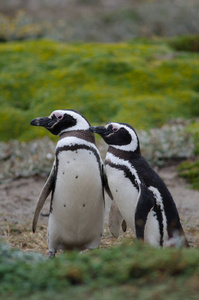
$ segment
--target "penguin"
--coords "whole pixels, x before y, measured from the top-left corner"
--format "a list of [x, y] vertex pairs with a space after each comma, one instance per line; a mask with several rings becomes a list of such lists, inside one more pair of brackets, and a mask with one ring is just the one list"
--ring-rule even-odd
[[66, 250], [71, 250], [76, 249], [81, 251], [87, 249], [91, 249], [99, 247], [103, 233], [104, 219], [104, 185], [105, 177], [103, 169], [103, 163], [98, 150], [95, 144], [95, 138], [93, 133], [89, 131], [90, 124], [86, 118], [77, 111], [70, 109], [65, 110], [56, 110], [51, 113], [50, 116], [33, 119], [30, 124], [34, 126], [42, 126], [48, 130], [54, 135], [58, 135], [59, 139], [55, 151], [55, 159], [49, 176], [40, 194], [33, 218], [33, 232], [36, 231], [37, 222], [42, 208], [47, 197], [51, 192], [51, 199], [47, 233], [48, 233], [48, 245], [49, 257], [53, 257], [59, 249]]
[[[115, 214], [121, 224], [124, 219], [127, 224], [135, 233], [136, 237], [154, 246], [162, 247], [173, 246], [189, 246], [184, 233], [176, 206], [171, 194], [164, 182], [141, 154], [139, 139], [135, 130], [130, 124], [110, 122], [103, 126], [96, 126], [90, 127], [91, 131], [100, 135], [109, 146], [106, 155], [105, 164], [109, 187], [115, 202], [121, 215], [120, 215], [114, 207]], [[115, 227], [118, 229], [118, 225]]]

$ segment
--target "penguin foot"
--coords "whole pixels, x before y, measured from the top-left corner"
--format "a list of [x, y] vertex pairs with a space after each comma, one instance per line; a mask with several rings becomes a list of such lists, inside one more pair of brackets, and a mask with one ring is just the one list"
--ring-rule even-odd
[[185, 247], [189, 248], [190, 247], [188, 242], [184, 235], [179, 235], [181, 234], [177, 231], [176, 230], [173, 234], [173, 237], [169, 239], [166, 243], [166, 247], [176, 248]]
[[48, 256], [49, 254], [49, 259], [54, 258], [55, 257], [55, 253], [57, 252], [54, 251], [49, 251]]

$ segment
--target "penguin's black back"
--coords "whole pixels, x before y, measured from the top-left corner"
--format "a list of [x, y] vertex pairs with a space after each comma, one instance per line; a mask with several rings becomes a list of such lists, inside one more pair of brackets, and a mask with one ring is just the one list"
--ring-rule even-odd
[[172, 237], [173, 235], [174, 230], [179, 230], [177, 231], [183, 232], [182, 225], [181, 226], [179, 215], [177, 210], [176, 205], [166, 185], [162, 179], [152, 168], [143, 156], [139, 155], [135, 155], [135, 157], [132, 157], [131, 161], [130, 161], [133, 166], [136, 170], [140, 180], [143, 183], [148, 187], [152, 186], [156, 188], [159, 192], [162, 198], [164, 208], [167, 219], [168, 233], [169, 237]]
[[177, 209], [174, 201], [166, 185], [162, 179], [153, 169], [147, 161], [141, 154], [139, 150], [134, 152], [126, 151], [122, 151], [118, 149], [114, 149], [113, 147], [109, 147], [108, 151], [113, 154], [120, 158], [129, 162], [136, 171], [141, 182], [147, 187], [155, 187], [159, 192], [162, 198], [165, 213], [167, 220], [167, 228], [169, 237], [173, 237], [173, 234], [175, 230], [179, 231], [180, 233], [184, 234]]

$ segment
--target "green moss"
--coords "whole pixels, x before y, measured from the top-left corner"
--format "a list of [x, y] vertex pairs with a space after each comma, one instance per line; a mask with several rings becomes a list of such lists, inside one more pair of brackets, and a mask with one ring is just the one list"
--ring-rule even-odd
[[195, 35], [190, 35], [188, 36], [180, 36], [176, 38], [173, 38], [169, 40], [169, 45], [174, 49], [178, 51], [184, 51], [195, 52], [199, 52], [199, 37]]
[[178, 168], [179, 174], [180, 176], [185, 178], [190, 182], [193, 189], [199, 189], [199, 160], [195, 161], [197, 162], [186, 161], [180, 164]]
[[[199, 154], [199, 123], [197, 119], [196, 120], [196, 121], [191, 122], [186, 128], [187, 132], [193, 136], [195, 147], [195, 155], [198, 156]], [[196, 107], [195, 108], [197, 112], [198, 106], [198, 104], [191, 109], [193, 109], [194, 111], [194, 107]]]
[[[128, 295], [137, 295], [136, 299], [142, 299], [147, 290], [158, 291], [159, 287], [162, 286], [161, 299], [167, 299], [168, 293], [164, 296], [166, 288], [174, 296], [174, 289], [178, 297], [183, 288], [184, 295], [197, 295], [198, 291], [198, 285], [193, 285], [197, 282], [199, 274], [199, 254], [197, 249], [160, 249], [154, 248], [139, 242], [135, 242], [132, 246], [125, 243], [117, 247], [113, 247], [108, 249], [99, 249], [86, 253], [80, 254], [74, 251], [57, 256], [54, 260], [45, 260], [41, 257], [35, 254], [25, 254], [19, 251], [11, 250], [5, 245], [0, 244], [0, 266], [0, 295], [6, 298], [10, 296], [13, 299], [27, 299], [27, 297], [40, 299], [40, 294], [44, 300], [49, 296], [51, 300], [55, 294], [60, 299], [64, 299], [77, 292], [77, 299], [85, 299], [87, 295], [93, 299], [101, 299], [96, 296], [103, 291], [118, 291], [121, 296], [122, 287], [126, 286], [129, 290]], [[129, 289], [131, 287], [143, 287], [137, 290], [133, 289]], [[104, 299], [115, 299], [112, 295]]]
[[196, 117], [199, 113], [197, 104], [199, 96], [198, 80], [199, 74], [199, 62], [197, 54], [183, 55], [174, 54], [163, 40], [136, 40], [130, 43], [106, 44], [67, 44], [44, 40], [37, 41], [15, 42], [0, 45], [0, 65], [1, 69], [0, 78], [0, 103], [4, 120], [10, 121], [0, 127], [0, 139], [7, 140], [12, 137], [22, 140], [28, 140], [46, 134], [45, 130], [36, 130], [28, 124], [34, 117], [49, 115], [53, 110], [71, 108], [76, 109], [83, 113], [89, 120], [93, 124], [103, 123], [112, 120], [130, 123], [137, 129], [144, 129], [162, 125], [171, 118], [187, 118]]

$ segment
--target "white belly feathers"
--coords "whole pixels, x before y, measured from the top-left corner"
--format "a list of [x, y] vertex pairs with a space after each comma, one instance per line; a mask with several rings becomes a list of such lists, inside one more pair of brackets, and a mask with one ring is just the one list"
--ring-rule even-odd
[[110, 153], [107, 153], [106, 160], [111, 162], [115, 167], [113, 167], [107, 163], [106, 168], [109, 185], [111, 191], [118, 207], [123, 217], [130, 227], [134, 230], [135, 228], [134, 223], [135, 221], [134, 214], [137, 204], [139, 193], [138, 188], [134, 185], [132, 183], [125, 175], [124, 171], [117, 168], [118, 165], [126, 166], [131, 173], [135, 178], [136, 182], [138, 183], [140, 182], [135, 169], [131, 166], [129, 162], [119, 158]]
[[134, 213], [136, 208], [138, 195], [138, 191], [135, 186], [132, 185], [131, 181], [127, 178], [125, 178], [125, 173], [121, 170], [115, 169], [107, 165], [106, 167], [108, 179], [109, 179], [109, 186], [116, 203], [123, 217], [128, 224], [128, 227], [129, 225], [133, 231], [134, 229], [134, 220], [135, 222]]
[[[56, 243], [62, 245], [62, 248], [68, 248], [72, 247], [75, 248], [75, 245], [80, 248], [94, 248], [99, 246], [103, 231], [104, 206], [103, 199], [103, 192], [102, 185], [99, 162], [92, 150], [84, 149], [83, 147], [76, 150], [61, 150], [57, 155], [56, 165], [57, 173], [57, 179], [55, 183], [55, 188], [52, 201], [51, 212], [49, 219], [49, 248], [56, 248]], [[60, 143], [58, 143], [58, 148], [60, 147]]]

